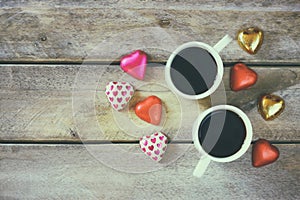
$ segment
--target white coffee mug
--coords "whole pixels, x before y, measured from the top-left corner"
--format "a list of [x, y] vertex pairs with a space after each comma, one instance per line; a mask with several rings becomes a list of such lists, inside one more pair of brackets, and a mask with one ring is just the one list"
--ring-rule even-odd
[[[231, 37], [227, 35], [225, 35], [217, 44], [212, 47], [210, 45], [200, 42], [195, 41], [186, 43], [178, 47], [170, 56], [167, 62], [165, 70], [165, 78], [168, 85], [171, 90], [177, 94], [185, 98], [190, 99], [201, 99], [206, 97], [210, 95], [217, 89], [220, 84], [222, 80], [224, 70], [223, 67], [223, 63], [221, 58], [219, 54], [220, 51], [232, 41]], [[213, 58], [215, 62], [217, 70], [217, 73], [212, 86], [206, 91], [202, 93], [198, 94], [188, 94], [184, 93], [177, 88], [174, 84], [172, 80], [171, 73], [171, 66], [174, 59], [176, 55], [177, 55], [184, 50], [193, 47], [194, 47], [206, 50]]]
[[[219, 105], [210, 108], [201, 113], [196, 120], [193, 127], [193, 141], [196, 148], [201, 155], [200, 161], [198, 163], [194, 171], [193, 175], [197, 177], [201, 177], [206, 170], [211, 160], [218, 162], [230, 162], [235, 160], [241, 157], [248, 149], [251, 143], [252, 139], [252, 126], [250, 120], [244, 112], [238, 108], [230, 105]], [[201, 144], [199, 136], [199, 128], [201, 124], [206, 117], [221, 110], [226, 111], [231, 111], [239, 117], [244, 124], [245, 134], [246, 134], [242, 144], [238, 144], [239, 148], [234, 154], [224, 157], [217, 157], [209, 154], [211, 152], [206, 152]], [[223, 123], [219, 121], [214, 122], [210, 121], [210, 126], [219, 126], [224, 129], [225, 117]], [[216, 138], [216, 141], [220, 138]]]

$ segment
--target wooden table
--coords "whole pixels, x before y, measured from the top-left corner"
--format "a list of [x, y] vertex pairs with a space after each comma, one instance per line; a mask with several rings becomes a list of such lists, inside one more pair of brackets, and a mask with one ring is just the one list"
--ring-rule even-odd
[[[23, 1], [0, 1], [0, 98], [1, 119], [0, 124], [0, 199], [269, 199], [300, 199], [299, 175], [300, 131], [299, 121], [300, 115], [300, 5], [298, 0], [283, 1], [253, 0], [239, 1], [231, 0], [202, 3], [196, 0], [164, 1], [107, 1], [27, 0]], [[262, 47], [256, 55], [249, 55], [240, 48], [236, 41], [231, 42], [220, 54], [225, 64], [224, 87], [220, 87], [220, 91], [224, 90], [226, 95], [219, 98], [244, 110], [252, 122], [254, 130], [253, 142], [262, 137], [272, 142], [280, 151], [280, 157], [277, 162], [259, 169], [251, 166], [251, 147], [242, 158], [230, 163], [211, 163], [202, 179], [193, 178], [192, 173], [200, 157], [192, 144], [192, 125], [198, 114], [212, 105], [222, 103], [217, 101], [212, 102], [209, 98], [197, 101], [180, 101], [164, 84], [164, 64], [172, 51], [180, 44], [190, 41], [200, 41], [213, 45], [226, 34], [235, 37], [237, 30], [249, 26], [256, 26], [264, 30], [265, 36]], [[152, 94], [160, 97], [163, 101], [166, 112], [165, 123], [162, 129], [171, 140], [166, 155], [160, 164], [155, 164], [138, 149], [138, 137], [149, 134], [156, 129], [140, 121], [134, 114], [133, 109], [136, 102]], [[110, 80], [128, 80], [138, 88], [128, 109], [119, 113], [113, 112], [105, 98], [104, 91], [105, 84]], [[132, 79], [121, 71], [118, 64], [120, 57], [136, 49], [142, 49], [149, 54], [149, 65], [144, 82]], [[258, 82], [250, 89], [238, 92], [231, 91], [229, 87], [229, 69], [235, 62], [244, 62], [258, 73]], [[264, 93], [273, 93], [285, 98], [286, 107], [283, 113], [273, 121], [264, 121], [257, 111], [257, 98]], [[124, 119], [129, 119], [133, 126], [124, 125]]]

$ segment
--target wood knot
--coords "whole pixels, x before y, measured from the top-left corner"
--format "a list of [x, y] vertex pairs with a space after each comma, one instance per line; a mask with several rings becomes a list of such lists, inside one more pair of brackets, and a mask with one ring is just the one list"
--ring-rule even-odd
[[71, 132], [69, 132], [72, 137], [78, 138], [78, 134], [77, 131], [70, 128], [69, 131]]
[[159, 25], [162, 27], [166, 27], [170, 25], [170, 19], [163, 17], [165, 18], [161, 18], [159, 21]]

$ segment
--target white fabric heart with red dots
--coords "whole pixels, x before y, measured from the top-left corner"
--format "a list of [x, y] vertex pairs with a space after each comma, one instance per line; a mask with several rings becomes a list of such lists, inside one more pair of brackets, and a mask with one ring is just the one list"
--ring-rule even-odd
[[167, 142], [168, 142], [167, 138], [164, 134], [160, 132], [157, 132], [149, 136], [145, 136], [141, 138], [140, 137], [140, 142], [139, 142], [141, 150], [154, 161], [159, 162], [162, 158], [166, 150], [167, 146]]
[[126, 82], [109, 82], [106, 87], [106, 89], [105, 93], [111, 105], [114, 109], [118, 111], [124, 109], [132, 97], [134, 93], [134, 91], [133, 86]]

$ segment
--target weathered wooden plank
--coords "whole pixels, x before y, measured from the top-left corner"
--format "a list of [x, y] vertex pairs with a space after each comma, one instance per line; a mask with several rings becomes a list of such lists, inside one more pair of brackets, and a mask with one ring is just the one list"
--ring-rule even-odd
[[[134, 103], [138, 101], [135, 97], [130, 105], [130, 109], [119, 113], [112, 111], [108, 103], [104, 100], [105, 102], [89, 106], [83, 104], [82, 109], [77, 112], [84, 112], [76, 115], [70, 94], [62, 93], [41, 93], [28, 91], [23, 93], [19, 92], [12, 94], [7, 93], [1, 94], [1, 129], [0, 136], [1, 140], [26, 140], [35, 141], [44, 140], [59, 141], [64, 140], [77, 141], [79, 137], [83, 140], [138, 140], [141, 136], [149, 134], [157, 130], [161, 130], [168, 134], [171, 139], [178, 140], [191, 140], [192, 125], [198, 114], [210, 106], [209, 99], [200, 101], [198, 105], [189, 101], [185, 102], [182, 106], [174, 99], [164, 103], [167, 111], [166, 115], [163, 119], [164, 123], [162, 126], [150, 126], [139, 119], [135, 116], [133, 108]], [[257, 112], [255, 100], [254, 100], [245, 105], [245, 111], [248, 115], [254, 126], [254, 139], [259, 138], [266, 138], [271, 140], [288, 141], [300, 141], [298, 120], [300, 116], [299, 110], [294, 108], [299, 102], [299, 89], [295, 89], [291, 88], [284, 91], [279, 91], [275, 93], [283, 96], [286, 102], [286, 108], [280, 117], [273, 121], [265, 122]], [[170, 94], [156, 92], [155, 94], [164, 100], [170, 98]], [[148, 92], [136, 93], [143, 97], [154, 94]], [[78, 99], [84, 102], [87, 99]], [[228, 101], [228, 104], [234, 105]]]
[[183, 0], [161, 1], [132, 1], [128, 0], [110, 1], [97, 1], [96, 4], [94, 0], [79, 0], [75, 1], [61, 0], [54, 0], [50, 2], [45, 1], [41, 0], [12, 0], [10, 1], [4, 1], [0, 2], [0, 7], [12, 8], [43, 7], [52, 7], [54, 6], [59, 8], [64, 7], [71, 8], [75, 7], [90, 8], [90, 7], [97, 8], [109, 8], [113, 7], [124, 8], [132, 8], [157, 9], [158, 7], [162, 9], [175, 9], [182, 10], [187, 9], [210, 10], [240, 10], [251, 11], [255, 10], [266, 11], [299, 11], [300, 3], [296, 0], [288, 0], [284, 1], [278, 0], [271, 1], [259, 0], [248, 1], [228, 0], [221, 1], [213, 0], [202, 2], [195, 0]]
[[[196, 101], [184, 100], [176, 97], [164, 84], [163, 67], [154, 67], [148, 68], [146, 82], [137, 81], [125, 75], [122, 79], [122, 72], [115, 66], [106, 67], [90, 66], [85, 66], [83, 71], [77, 66], [26, 66], [18, 67], [10, 65], [0, 67], [1, 75], [1, 129], [0, 136], [1, 140], [33, 140], [58, 141], [65, 140], [78, 141], [79, 137], [83, 140], [136, 140], [143, 135], [159, 130], [165, 131], [172, 140], [191, 140], [192, 124], [198, 114], [211, 105], [219, 104], [223, 102], [241, 107], [249, 116], [254, 125], [254, 139], [260, 137], [272, 140], [280, 140], [285, 141], [300, 140], [298, 121], [300, 115], [299, 110], [294, 108], [300, 100], [299, 87], [300, 68], [287, 68], [254, 68], [260, 76], [257, 84], [249, 90], [238, 92], [232, 92], [229, 88], [229, 68], [226, 68], [224, 77], [226, 96], [221, 94], [212, 96], [215, 98]], [[113, 112], [106, 99], [103, 89], [108, 81], [125, 80], [131, 82], [138, 89], [126, 110], [121, 112]], [[160, 126], [150, 126], [136, 117], [134, 113], [134, 106], [138, 101], [150, 95], [157, 95], [164, 101], [164, 123]], [[256, 107], [256, 99], [262, 94], [267, 92], [275, 92], [284, 98], [286, 102], [286, 109], [279, 118], [269, 122], [264, 121], [258, 113]], [[74, 85], [76, 75], [79, 71], [77, 84]], [[96, 72], [102, 72], [104, 76], [98, 75]], [[79, 89], [72, 93], [72, 88]]]
[[[106, 84], [110, 81], [126, 81], [131, 83], [137, 90], [142, 91], [165, 92], [170, 90], [166, 87], [165, 78], [164, 65], [157, 63], [148, 64], [148, 66], [144, 81], [139, 81], [124, 73], [118, 65], [107, 65], [103, 64], [95, 65], [25, 65], [27, 64], [17, 65], [12, 64], [4, 65], [5, 64], [0, 65], [0, 89], [13, 90], [22, 90], [67, 91], [71, 91], [74, 89], [104, 91]], [[268, 66], [253, 66], [252, 69], [256, 71], [258, 75], [258, 80], [256, 84], [249, 89], [244, 91], [245, 93], [249, 93], [249, 91], [261, 90], [264, 92], [272, 92], [296, 85], [300, 80], [300, 67], [295, 65], [290, 67], [279, 65], [275, 66], [272, 65]], [[226, 91], [230, 91], [229, 83], [230, 67], [224, 67], [224, 73], [223, 82]], [[235, 93], [238, 94], [244, 93], [243, 91]]]
[[[260, 168], [252, 168], [251, 163], [251, 150], [238, 160], [230, 163], [211, 163], [203, 177], [199, 179], [192, 176], [193, 170], [199, 159], [197, 152], [191, 145], [170, 145], [162, 162], [169, 161], [163, 164], [155, 164], [140, 152], [137, 145], [122, 145], [122, 149], [129, 154], [119, 161], [108, 146], [113, 145], [105, 145], [101, 152], [103, 160], [99, 161], [81, 145], [0, 145], [0, 199], [149, 199], [271, 199], [299, 199], [299, 156], [300, 148], [299, 144], [293, 145], [276, 145], [280, 151], [280, 157], [276, 163]], [[188, 149], [175, 160], [168, 160], [179, 148], [184, 146]], [[115, 167], [105, 165], [106, 160], [111, 160]], [[142, 171], [147, 165], [150, 169]]]
[[39, 1], [31, 1], [23, 4], [17, 3], [15, 7], [10, 3], [5, 3], [0, 10], [0, 61], [5, 62], [73, 62], [102, 61], [118, 60], [121, 56], [139, 47], [148, 53], [151, 61], [166, 61], [171, 52], [179, 45], [185, 42], [195, 40], [204, 42], [213, 45], [227, 33], [233, 37], [240, 28], [254, 25], [262, 28], [265, 33], [264, 44], [256, 56], [249, 55], [240, 48], [236, 42], [232, 42], [221, 54], [225, 61], [231, 62], [240, 61], [264, 63], [278, 62], [283, 63], [300, 63], [298, 53], [300, 49], [299, 33], [300, 29], [299, 5], [298, 1], [284, 2], [271, 3], [266, 1], [250, 2], [222, 2], [212, 1], [202, 8], [202, 3], [193, 1], [182, 7], [185, 2], [179, 2], [172, 7], [169, 2], [163, 2], [161, 7], [159, 3], [147, 3], [148, 7], [144, 7], [144, 2], [131, 3], [124, 7], [129, 2], [119, 4], [109, 3], [89, 3], [77, 6], [81, 3], [63, 3], [54, 8], [55, 3], [43, 3]]

